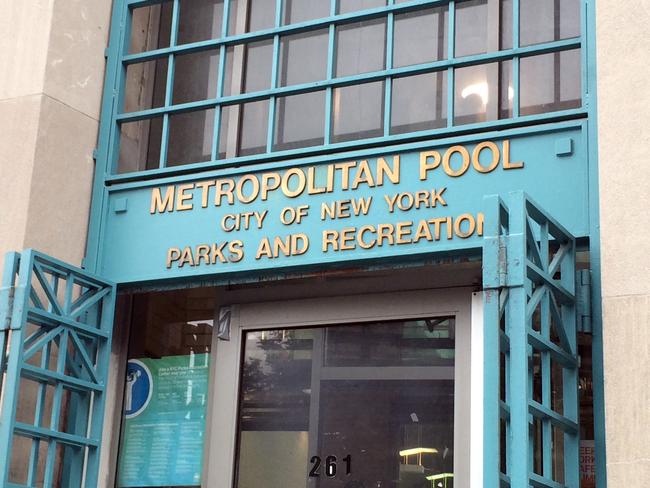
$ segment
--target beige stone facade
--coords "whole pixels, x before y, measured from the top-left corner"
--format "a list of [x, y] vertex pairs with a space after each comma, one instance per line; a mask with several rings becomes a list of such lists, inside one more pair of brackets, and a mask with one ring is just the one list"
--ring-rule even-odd
[[4, 190], [0, 193], [0, 256], [7, 251], [32, 247], [79, 265], [84, 253], [94, 163], [91, 155], [96, 145], [105, 64], [104, 51], [107, 45], [111, 8], [110, 2], [90, 2], [79, 0], [37, 0], [26, 2], [3, 0], [0, 4], [3, 13], [0, 17], [0, 145], [0, 181]]
[[650, 390], [647, 385], [650, 374], [650, 240], [650, 169], [647, 163], [647, 147], [650, 142], [650, 92], [648, 88], [649, 70], [647, 60], [650, 44], [647, 28], [650, 18], [650, 3], [644, 0], [621, 2], [600, 0], [597, 4], [598, 123], [599, 129], [600, 208], [601, 228], [605, 395], [608, 487], [641, 487], [650, 477], [650, 446], [646, 440], [650, 423]]

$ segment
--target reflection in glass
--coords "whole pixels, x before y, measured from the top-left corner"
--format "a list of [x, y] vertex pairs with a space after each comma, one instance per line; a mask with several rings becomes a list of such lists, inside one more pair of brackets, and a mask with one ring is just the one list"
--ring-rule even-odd
[[172, 1], [167, 1], [162, 3], [133, 9], [132, 11], [129, 53], [138, 53], [155, 49], [169, 47], [171, 30], [172, 8]]
[[489, 19], [488, 12], [488, 0], [471, 0], [462, 2], [456, 3], [455, 50], [455, 56], [459, 57], [464, 56], [488, 52], [488, 31], [489, 27], [488, 23]]
[[513, 45], [513, 21], [512, 17], [513, 13], [513, 6], [512, 4], [513, 0], [501, 0], [501, 13], [499, 27], [500, 25], [500, 44], [499, 48], [502, 50], [507, 49], [511, 49]]
[[221, 113], [220, 136], [219, 142], [218, 158], [222, 159], [264, 153], [266, 148], [269, 106], [269, 100], [250, 102], [238, 105], [222, 106]]
[[393, 79], [392, 91], [391, 134], [397, 134], [445, 127], [447, 123], [447, 72], [443, 71]]
[[310, 20], [328, 17], [330, 9], [330, 2], [322, 0], [284, 0], [284, 24], [293, 24]]
[[173, 92], [172, 103], [177, 104], [208, 99], [216, 97], [216, 93], [219, 59], [219, 52], [216, 50], [208, 50], [188, 54], [175, 56], [174, 65]]
[[381, 7], [386, 5], [386, 0], [339, 0], [338, 5], [338, 13], [340, 14], [363, 10]]
[[167, 166], [174, 166], [192, 163], [208, 161], [211, 159], [214, 119], [214, 109], [209, 109], [169, 115], [169, 135], [167, 159]]
[[120, 124], [120, 143], [117, 172], [121, 174], [149, 169], [159, 168], [162, 131], [162, 117], [156, 117], [154, 118]]
[[520, 58], [520, 69], [521, 77], [520, 84], [521, 90], [520, 101], [521, 107], [520, 111], [522, 115], [528, 115], [577, 108], [581, 107], [581, 60], [580, 49], [547, 54], [538, 56]]
[[180, 0], [179, 5], [179, 22], [177, 43], [182, 44], [217, 38], [221, 37], [221, 31], [223, 19], [223, 0]]
[[244, 88], [245, 93], [265, 90], [271, 88], [271, 76], [273, 57], [273, 40], [262, 40], [264, 41], [252, 42], [245, 45], [245, 49]]
[[510, 116], [512, 112], [512, 103], [514, 96], [513, 88], [510, 84], [511, 76], [511, 61], [501, 62], [455, 69], [454, 110], [454, 125], [478, 123]]
[[520, 0], [520, 37], [522, 46], [554, 41], [580, 36], [580, 0]]
[[395, 15], [394, 26], [394, 44], [393, 61], [394, 67], [399, 67], [441, 60], [446, 59], [447, 49], [447, 7], [443, 6]]
[[273, 150], [283, 150], [324, 144], [325, 91], [314, 92], [277, 98], [277, 113], [275, 141]]
[[168, 61], [167, 57], [141, 63], [131, 64], [127, 66], [126, 73], [124, 97], [124, 112], [130, 112], [144, 110], [163, 106], [165, 102], [165, 88], [167, 75]]
[[[448, 488], [453, 487], [454, 447], [454, 318], [445, 317], [432, 319], [348, 325], [317, 328], [246, 332], [242, 367], [235, 487], [240, 488], [369, 487], [412, 488], [431, 487], [434, 480], [444, 480]], [[337, 474], [327, 477], [325, 473], [326, 456], [336, 456]], [[315, 466], [312, 456], [322, 456], [319, 478], [307, 476]]]
[[383, 132], [384, 114], [383, 106], [384, 92], [384, 81], [348, 86], [334, 89], [332, 101], [332, 142], [341, 142], [381, 136]]
[[322, 80], [326, 78], [327, 70], [328, 30], [325, 29], [281, 37], [279, 69], [281, 86], [285, 86]]
[[386, 35], [386, 19], [378, 19], [339, 26], [336, 30], [336, 76], [339, 77], [380, 70], [384, 69], [385, 63]]
[[253, 32], [274, 27], [275, 23], [275, 18], [276, 2], [272, 0], [237, 0], [237, 2], [247, 2], [247, 25], [246, 32]]
[[129, 360], [126, 370], [123, 410], [116, 487], [179, 486], [200, 486], [202, 480], [205, 425], [209, 387], [208, 377], [215, 299], [215, 289], [203, 288], [163, 293], [152, 293], [133, 296], [128, 354]]
[[268, 99], [260, 101], [251, 102], [240, 105], [240, 126], [239, 131], [240, 137], [238, 147], [238, 155], [243, 156], [264, 153], [266, 149], [269, 103]]

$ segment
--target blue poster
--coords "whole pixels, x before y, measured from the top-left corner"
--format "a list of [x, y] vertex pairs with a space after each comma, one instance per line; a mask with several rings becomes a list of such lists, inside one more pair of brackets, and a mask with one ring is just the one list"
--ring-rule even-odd
[[203, 450], [208, 387], [209, 354], [192, 354], [183, 356], [171, 356], [158, 359], [144, 358], [128, 360], [124, 404], [124, 418], [118, 474], [118, 487], [200, 486], [203, 461]]

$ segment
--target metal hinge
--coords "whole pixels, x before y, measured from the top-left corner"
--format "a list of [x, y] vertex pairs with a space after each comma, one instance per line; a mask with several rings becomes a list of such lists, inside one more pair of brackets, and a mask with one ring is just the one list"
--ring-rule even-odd
[[576, 302], [577, 324], [577, 331], [585, 333], [592, 333], [592, 315], [591, 292], [591, 272], [587, 269], [582, 269], [577, 272], [576, 279]]
[[217, 327], [217, 336], [219, 340], [228, 341], [230, 340], [231, 326], [231, 318], [232, 312], [231, 307], [221, 307], [219, 311]]

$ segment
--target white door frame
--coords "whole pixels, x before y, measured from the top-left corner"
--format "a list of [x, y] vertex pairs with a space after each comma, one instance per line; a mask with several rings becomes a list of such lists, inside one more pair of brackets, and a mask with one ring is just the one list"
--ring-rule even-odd
[[[231, 306], [231, 333], [229, 341], [220, 340], [213, 336], [212, 357], [213, 362], [210, 407], [206, 424], [206, 445], [204, 487], [232, 488], [234, 471], [242, 339], [244, 332], [248, 330], [330, 325], [454, 315], [456, 319], [456, 341], [454, 423], [454, 457], [455, 487], [462, 488], [473, 486], [477, 475], [476, 463], [482, 464], [482, 456], [475, 458], [479, 453], [475, 449], [478, 434], [482, 440], [482, 388], [478, 399], [476, 378], [480, 377], [482, 386], [482, 333], [479, 337], [471, 332], [482, 328], [482, 315], [474, 312], [477, 306], [470, 287], [450, 289], [425, 290], [281, 301]], [[480, 351], [480, 357], [473, 356]]]

